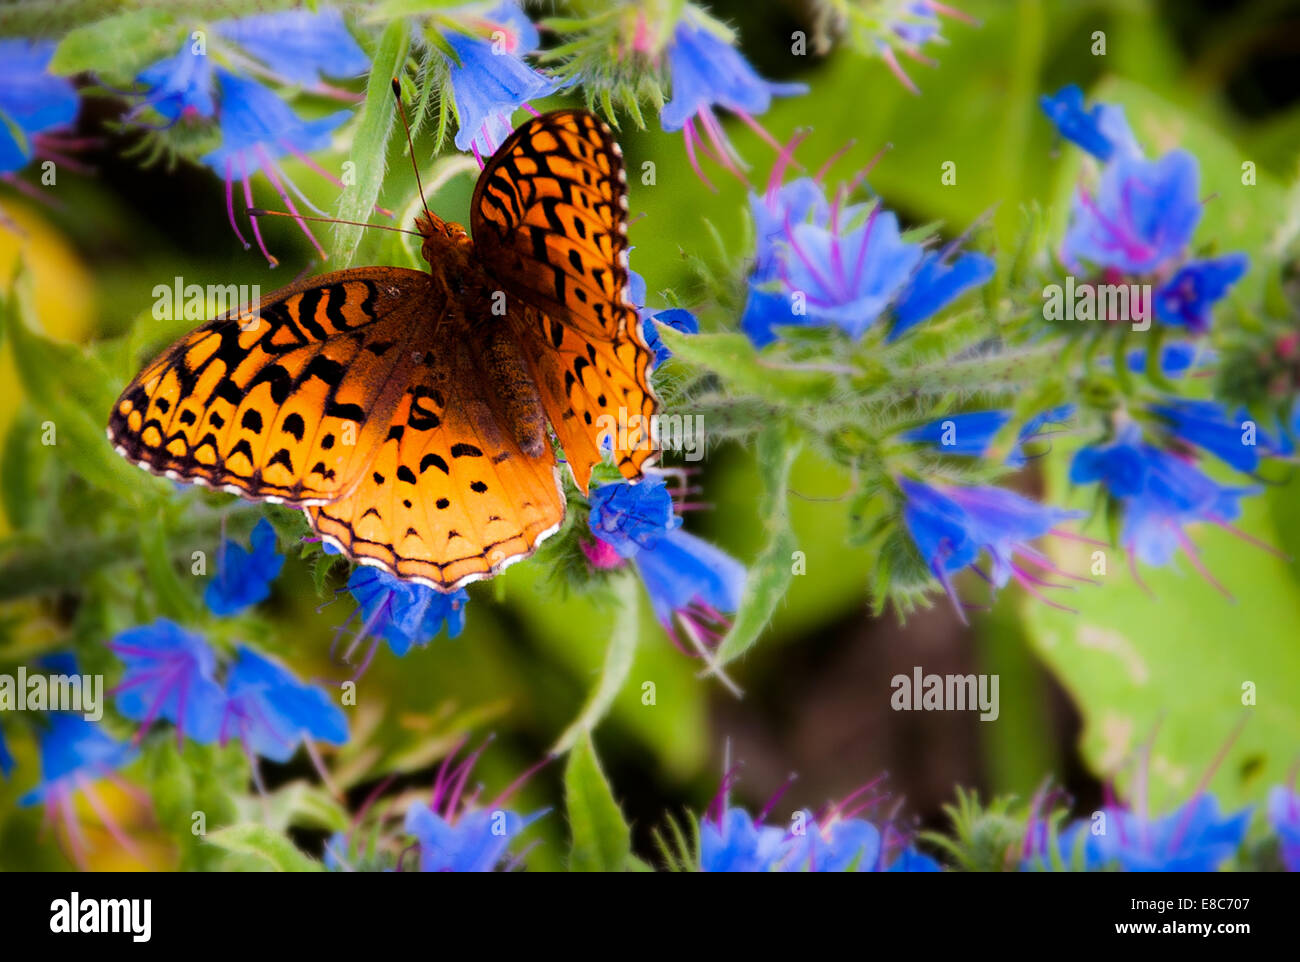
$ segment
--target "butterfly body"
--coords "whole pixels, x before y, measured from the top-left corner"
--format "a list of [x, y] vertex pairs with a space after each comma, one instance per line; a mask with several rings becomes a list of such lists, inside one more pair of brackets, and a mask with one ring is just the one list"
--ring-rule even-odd
[[[578, 487], [585, 492], [593, 465], [603, 457], [600, 416], [624, 410], [645, 417], [657, 409], [648, 380], [651, 357], [627, 293], [626, 191], [619, 151], [607, 127], [589, 112], [556, 111], [524, 123], [496, 152], [480, 176], [471, 210], [472, 238], [458, 225], [427, 214], [416, 222], [429, 272], [387, 267], [358, 268], [326, 274], [276, 292], [256, 306], [210, 321], [161, 353], [124, 390], [110, 416], [108, 436], [123, 456], [158, 475], [205, 484], [249, 498], [302, 506], [321, 538], [355, 559], [446, 592], [499, 571], [528, 554], [563, 521], [565, 505], [548, 423]], [[651, 457], [647, 429], [610, 445], [623, 476], [636, 481]]]

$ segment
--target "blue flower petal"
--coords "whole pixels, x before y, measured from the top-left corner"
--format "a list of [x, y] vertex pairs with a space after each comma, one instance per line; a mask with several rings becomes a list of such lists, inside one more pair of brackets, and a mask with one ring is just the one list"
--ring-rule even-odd
[[279, 574], [286, 558], [277, 551], [277, 542], [273, 526], [264, 518], [259, 520], [251, 535], [251, 551], [230, 540], [223, 541], [218, 551], [217, 574], [205, 590], [204, 601], [214, 614], [221, 615], [235, 614], [264, 600], [270, 595], [270, 584]]
[[370, 68], [369, 59], [348, 30], [338, 9], [325, 9], [315, 13], [305, 10], [290, 10], [223, 21], [216, 26], [217, 33], [241, 47], [280, 76], [293, 83], [311, 86], [322, 84], [323, 75], [342, 78], [362, 75]]
[[255, 754], [279, 762], [287, 761], [305, 739], [310, 738], [337, 744], [344, 744], [349, 736], [346, 718], [324, 690], [301, 682], [286, 667], [242, 645], [227, 681], [227, 702], [222, 727], [223, 740], [234, 738]]

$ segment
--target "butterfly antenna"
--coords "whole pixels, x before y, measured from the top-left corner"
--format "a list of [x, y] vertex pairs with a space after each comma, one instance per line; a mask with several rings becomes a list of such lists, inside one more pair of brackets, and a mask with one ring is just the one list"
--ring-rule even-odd
[[275, 216], [288, 217], [298, 220], [303, 220], [333, 224], [340, 224], [391, 231], [408, 234], [415, 236], [423, 236], [418, 232], [387, 225], [374, 224], [356, 221], [325, 217], [297, 214], [281, 211], [276, 211], [259, 208], [249, 208], [247, 212], [252, 216]]
[[401, 120], [408, 144], [408, 148], [421, 200], [430, 224], [439, 223], [428, 207], [423, 188], [418, 163], [414, 154], [413, 140], [402, 98], [400, 84], [397, 78], [392, 79], [392, 88], [399, 116]]

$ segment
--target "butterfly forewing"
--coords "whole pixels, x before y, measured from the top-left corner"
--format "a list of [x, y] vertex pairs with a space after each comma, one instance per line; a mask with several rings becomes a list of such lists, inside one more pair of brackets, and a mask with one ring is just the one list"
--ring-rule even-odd
[[279, 292], [264, 300], [257, 315], [239, 311], [205, 324], [162, 353], [127, 386], [111, 413], [108, 434], [122, 455], [158, 474], [226, 489], [249, 498], [307, 504], [333, 500], [349, 490], [376, 452], [400, 395], [403, 359], [416, 328], [409, 315], [430, 280], [420, 272], [378, 268], [327, 274]]
[[623, 476], [637, 480], [654, 455], [649, 443], [649, 420], [657, 405], [648, 377], [653, 356], [645, 344], [637, 312], [628, 296], [626, 184], [621, 155], [608, 127], [588, 111], [570, 110], [550, 113], [527, 121], [506, 140], [480, 175], [470, 213], [474, 242], [485, 267], [523, 307], [510, 309], [510, 318], [546, 410], [579, 487], [585, 491], [592, 464], [600, 458], [601, 430], [620, 423], [627, 429], [610, 433], [613, 452]]

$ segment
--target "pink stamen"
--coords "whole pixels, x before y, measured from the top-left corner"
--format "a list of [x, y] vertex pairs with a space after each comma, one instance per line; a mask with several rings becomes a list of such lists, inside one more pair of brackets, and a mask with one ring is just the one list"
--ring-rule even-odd
[[1271, 545], [1253, 536], [1230, 523], [1219, 519], [1214, 519], [1215, 524], [1244, 541], [1280, 559], [1289, 563], [1293, 560], [1290, 556]]
[[949, 576], [938, 559], [931, 563], [931, 569], [944, 589], [962, 625], [969, 625], [965, 612]]
[[738, 117], [765, 142], [779, 153], [783, 150], [782, 145], [753, 117], [748, 112], [741, 110], [731, 111]]
[[881, 204], [876, 204], [869, 214], [863, 233], [863, 237], [856, 260], [853, 273], [853, 285], [856, 289], [860, 284], [870, 237], [878, 214], [881, 208]]
[[916, 96], [921, 92], [902, 68], [892, 49], [886, 46], [881, 51], [881, 57], [890, 70], [904, 87]]
[[263, 170], [303, 232], [315, 248], [322, 260], [327, 259], [327, 254], [301, 216], [284, 186], [278, 174], [276, 165], [260, 144], [255, 147], [258, 156], [262, 163]]
[[775, 205], [776, 197], [784, 178], [786, 170], [792, 165], [794, 152], [797, 148], [808, 135], [809, 130], [802, 130], [795, 133], [788, 144], [780, 150], [774, 163], [765, 194], [766, 203], [770, 208]]
[[112, 838], [127, 852], [142, 863], [147, 862], [141, 851], [133, 840], [124, 832], [102, 800], [89, 783], [81, 786], [83, 795], [88, 803]]
[[286, 140], [280, 143], [280, 145], [311, 170], [327, 180], [335, 186], [341, 189], [345, 186], [339, 178], [324, 168], [290, 141]]
[[708, 108], [702, 108], [698, 115], [705, 131], [716, 152], [720, 164], [747, 187], [753, 187], [739, 165], [739, 159], [729, 142], [717, 119]]
[[1203, 563], [1196, 547], [1181, 527], [1175, 523], [1171, 522], [1169, 524], [1193, 567], [1214, 587], [1229, 600], [1235, 602], [1235, 598], [1220, 582], [1216, 580]]
[[233, 202], [233, 189], [231, 163], [228, 157], [225, 166], [225, 195], [228, 218], [231, 227], [246, 251], [252, 246], [244, 238], [235, 218]]
[[924, 0], [929, 8], [938, 13], [964, 22], [971, 25], [979, 25], [980, 21], [970, 14], [964, 11], [950, 6], [938, 0]]
[[1044, 595], [1033, 586], [1031, 578], [1025, 574], [1019, 566], [1012, 564], [1013, 578], [1032, 596], [1052, 608], [1072, 614], [1078, 614], [1077, 610], [1070, 608], [1051, 599]]
[[525, 771], [515, 779], [487, 805], [487, 809], [497, 809], [525, 784], [525, 782], [551, 762], [557, 756], [547, 756], [537, 762]]
[[719, 189], [706, 177], [701, 168], [696, 155], [696, 144], [698, 135], [694, 128], [694, 118], [687, 120], [683, 128], [683, 139], [689, 162], [696, 175], [705, 185], [709, 189], [716, 194]]
[[[278, 259], [271, 255], [266, 247], [260, 231], [257, 217], [250, 213], [249, 218], [255, 240], [261, 253], [265, 256], [272, 268], [279, 265]], [[242, 178], [243, 187], [246, 209], [254, 207], [250, 181], [246, 170]]]
[[854, 146], [857, 142], [856, 138], [850, 138], [843, 146], [836, 151], [823, 163], [814, 176], [814, 181], [818, 183], [822, 183], [828, 174], [831, 167]]
[[[59, 789], [53, 796], [71, 849], [74, 862], [84, 871], [88, 866], [87, 856], [88, 846], [81, 831], [71, 793], [65, 789]], [[47, 807], [51, 799], [47, 798]]]
[[833, 287], [823, 277], [807, 254], [802, 248], [797, 239], [796, 233], [791, 223], [788, 210], [784, 219], [784, 227], [789, 247], [797, 256], [817, 284], [821, 287], [822, 291], [829, 295], [835, 292]]

